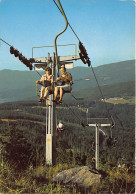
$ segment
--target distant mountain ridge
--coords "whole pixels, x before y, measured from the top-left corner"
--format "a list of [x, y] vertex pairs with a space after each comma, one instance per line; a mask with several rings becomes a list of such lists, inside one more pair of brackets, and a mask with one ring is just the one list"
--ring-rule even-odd
[[[115, 84], [123, 82], [127, 82], [134, 81], [135, 79], [135, 62], [134, 60], [130, 60], [128, 61], [124, 61], [116, 63], [108, 64], [96, 67], [93, 68], [94, 71], [98, 82], [100, 86], [109, 85]], [[96, 87], [97, 85], [93, 72], [91, 68], [88, 69], [87, 67], [77, 67], [77, 71], [76, 72], [76, 68], [72, 75], [74, 76], [72, 77], [77, 79], [82, 77], [80, 76], [83, 75], [83, 77], [89, 77], [90, 79], [90, 81], [85, 81], [77, 82], [75, 83], [76, 87], [72, 87], [76, 90], [80, 90], [78, 89], [79, 87], [82, 89], [93, 87]], [[72, 74], [72, 71], [71, 72]]]
[[[15, 101], [26, 99], [36, 99], [36, 90], [35, 81], [40, 79], [40, 78], [39, 74], [33, 71], [27, 71], [1, 70], [0, 73], [0, 102]], [[93, 68], [94, 71], [97, 78], [97, 80], [100, 86], [106, 86], [123, 83], [126, 82], [134, 82], [135, 78], [135, 60], [130, 60], [128, 61], [124, 61], [116, 63], [108, 64], [96, 67]], [[93, 87], [97, 87], [97, 84], [91, 68], [85, 67], [76, 67], [73, 69], [68, 71], [72, 74], [73, 80], [85, 78], [90, 78], [90, 80], [88, 81], [75, 81], [73, 85], [73, 92], [82, 90]]]
[[[134, 81], [130, 81], [132, 82], [126, 82], [115, 84], [114, 83], [111, 88], [111, 85], [102, 86], [101, 85], [101, 90], [103, 94], [104, 98], [115, 97], [127, 97], [125, 98], [131, 97], [135, 95], [135, 85]], [[99, 99], [103, 98], [102, 97], [102, 96], [98, 88], [99, 87], [90, 87], [92, 88], [85, 89], [78, 91], [72, 93], [77, 97], [81, 98], [94, 100]]]

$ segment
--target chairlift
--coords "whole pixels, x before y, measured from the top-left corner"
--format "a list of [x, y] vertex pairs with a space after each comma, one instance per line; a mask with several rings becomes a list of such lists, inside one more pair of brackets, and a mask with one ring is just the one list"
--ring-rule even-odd
[[[63, 88], [65, 94], [66, 93], [71, 93], [72, 91], [72, 86], [73, 82], [72, 81], [68, 84], [66, 84], [62, 81], [64, 80], [61, 80], [57, 81], [53, 81], [55, 82], [55, 86]], [[38, 86], [40, 85], [46, 87], [50, 86], [52, 85], [50, 81], [44, 80], [46, 81], [44, 81], [41, 83], [36, 84], [36, 90], [37, 96], [40, 96], [40, 93], [41, 91]], [[38, 64], [35, 64], [34, 69], [37, 70], [44, 70], [45, 68], [46, 66], [47, 68], [47, 64], [40, 64], [42, 65]], [[52, 91], [50, 91], [49, 95], [52, 94], [53, 94], [53, 88], [52, 86]]]
[[[75, 56], [68, 57], [70, 56], [64, 57], [59, 57], [59, 61], [55, 61], [57, 62], [56, 67], [57, 65], [57, 72], [59, 76], [59, 70], [63, 65], [66, 69], [70, 69], [73, 68], [73, 64], [72, 60], [76, 60], [81, 58], [80, 57], [76, 55], [76, 45], [75, 48]], [[64, 92], [64, 94], [67, 93], [72, 93], [72, 87], [73, 81], [87, 80], [91, 80], [88, 78], [83, 78], [85, 79], [80, 79], [71, 81], [69, 84], [65, 84], [62, 80], [56, 81], [55, 86], [62, 88], [63, 88]], [[39, 58], [38, 57], [35, 61], [34, 69], [37, 70], [43, 70], [48, 66], [50, 59], [49, 61], [50, 57], [48, 52], [48, 57], [44, 58], [46, 59]], [[37, 96], [41, 96], [40, 95], [41, 90], [39, 88], [37, 84], [36, 85], [36, 90]], [[44, 82], [44, 83], [39, 84], [46, 87], [50, 85], [50, 82], [49, 84]], [[77, 100], [84, 100], [84, 98], [76, 98], [73, 94], [72, 97]], [[53, 91], [51, 91], [49, 95], [53, 93]], [[64, 45], [60, 45], [58, 46], [63, 46]], [[57, 46], [59, 45], [55, 45]], [[65, 44], [64, 46], [66, 46]]]
[[60, 119], [58, 126], [57, 124], [57, 130], [58, 132], [62, 132], [64, 129], [64, 125]]
[[117, 145], [118, 144], [117, 137], [112, 138], [114, 137], [109, 137], [106, 141], [108, 148], [114, 147], [114, 149]]
[[[62, 80], [58, 80], [56, 83], [56, 86], [59, 87], [63, 88], [65, 94], [66, 93], [71, 93], [72, 97], [77, 100], [84, 100], [84, 98], [77, 98], [73, 95], [72, 94], [72, 85], [73, 85], [75, 81], [87, 80], [87, 81], [91, 79], [88, 78], [82, 78], [84, 79], [79, 79], [70, 81], [70, 83], [68, 84], [64, 84], [66, 83]], [[65, 67], [67, 66], [63, 64], [64, 68]]]
[[72, 91], [72, 84], [74, 83], [71, 82], [67, 84], [64, 84], [66, 83], [62, 80], [60, 80], [56, 82], [56, 85], [58, 88], [60, 88], [58, 87], [63, 88], [65, 94], [66, 93], [71, 93]]
[[[93, 103], [93, 101], [89, 104], [89, 108], [87, 108], [86, 113], [87, 122], [87, 126], [92, 126], [97, 123], [98, 123], [99, 126], [103, 127], [107, 126], [108, 127], [109, 125], [110, 129], [110, 134], [108, 138], [107, 139], [106, 136], [108, 135], [105, 135], [103, 131], [99, 128], [99, 141], [100, 145], [102, 144], [105, 139], [106, 138], [106, 142], [108, 147], [108, 148], [115, 147], [116, 147], [118, 142], [116, 137], [113, 138], [112, 134], [112, 130], [115, 125], [115, 122], [112, 116], [111, 115], [111, 119], [107, 118], [89, 118], [89, 109], [96, 106], [95, 104], [95, 100]], [[109, 121], [107, 124], [107, 120], [108, 121], [110, 120], [110, 124]]]
[[114, 137], [113, 140], [112, 146], [115, 147], [117, 146], [118, 140], [117, 142], [117, 137]]
[[109, 137], [106, 141], [108, 148], [115, 147], [117, 146], [117, 141], [116, 137], [113, 138], [112, 134], [112, 130], [115, 126], [115, 122], [112, 116], [111, 117], [111, 121], [112, 123], [110, 129], [110, 136]]

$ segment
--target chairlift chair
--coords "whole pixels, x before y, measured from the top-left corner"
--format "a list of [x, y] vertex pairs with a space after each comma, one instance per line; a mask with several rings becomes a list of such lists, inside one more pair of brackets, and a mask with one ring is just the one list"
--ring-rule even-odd
[[[51, 86], [51, 82], [47, 80], [45, 80], [41, 83], [36, 84], [36, 92], [37, 96], [40, 96], [41, 89], [39, 89], [39, 84], [41, 86], [45, 86], [46, 87]], [[53, 93], [53, 91], [50, 91], [49, 95]]]
[[[64, 84], [62, 80], [60, 80], [56, 82], [56, 86], [59, 87], [63, 88], [65, 94], [66, 93], [71, 93], [72, 91], [72, 86], [73, 82], [72, 81], [68, 84]], [[41, 96], [40, 95], [41, 90], [39, 89], [39, 85], [45, 86], [46, 87], [51, 85], [52, 84], [48, 81], [46, 80], [40, 84], [36, 84], [36, 92], [37, 96]], [[44, 70], [45, 68], [46, 66], [47, 68], [47, 64], [41, 64], [43, 65], [37, 64], [35, 64], [34, 69], [37, 70]], [[59, 69], [61, 66], [62, 65], [64, 65], [64, 63], [63, 63], [59, 65]], [[53, 94], [53, 89], [49, 94], [49, 95], [52, 94]], [[73, 66], [70, 67], [73, 68]]]
[[65, 94], [66, 93], [72, 93], [72, 86], [73, 82], [71, 81], [70, 83], [66, 84], [62, 81], [64, 80], [59, 80], [58, 82], [57, 80], [56, 86], [59, 88], [63, 88]]
[[58, 132], [62, 132], [64, 129], [64, 124], [60, 121], [58, 125], [57, 126], [57, 130]]

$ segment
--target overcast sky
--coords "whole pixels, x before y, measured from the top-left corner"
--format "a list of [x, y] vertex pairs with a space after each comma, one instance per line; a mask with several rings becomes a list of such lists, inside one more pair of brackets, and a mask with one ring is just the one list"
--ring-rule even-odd
[[[93, 67], [105, 64], [128, 60], [135, 59], [134, 52], [135, 18], [135, 2], [132, 0], [61, 0], [61, 3], [66, 14], [68, 20], [81, 41], [84, 45], [92, 62]], [[0, 0], [0, 37], [11, 45], [12, 45], [25, 55], [28, 58], [32, 56], [32, 47], [37, 46], [54, 45], [54, 39], [57, 34], [65, 28], [65, 21], [64, 19], [52, 0]], [[27, 70], [26, 66], [13, 56], [9, 53], [9, 46], [0, 41], [0, 70], [5, 69]], [[57, 44], [77, 44], [78, 48], [78, 40], [69, 27], [68, 27], [67, 31], [58, 38]], [[42, 49], [34, 49], [34, 57], [46, 57], [48, 52], [52, 55], [54, 48], [46, 48]], [[63, 56], [74, 54], [74, 46], [70, 46], [66, 48], [62, 47], [58, 50], [58, 55]], [[79, 60], [74, 64], [77, 66], [85, 65]]]

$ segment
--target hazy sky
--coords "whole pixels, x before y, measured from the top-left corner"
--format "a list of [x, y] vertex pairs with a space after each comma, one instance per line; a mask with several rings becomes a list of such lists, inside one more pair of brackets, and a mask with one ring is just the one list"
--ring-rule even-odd
[[[135, 17], [135, 2], [132, 0], [61, 0], [61, 3], [65, 12], [69, 22], [85, 47], [92, 62], [93, 67], [105, 64], [128, 60], [135, 58], [134, 53]], [[32, 47], [37, 46], [54, 45], [54, 39], [57, 34], [65, 28], [65, 21], [64, 19], [52, 0], [0, 0], [0, 37], [16, 48], [28, 58], [32, 56]], [[0, 69], [6, 69], [27, 70], [26, 66], [9, 53], [9, 46], [8, 46], [1, 42], [0, 45]], [[69, 27], [66, 32], [58, 38], [57, 43], [58, 44], [78, 44], [78, 40]], [[34, 57], [46, 57], [48, 52], [52, 55], [54, 49], [47, 48], [45, 49], [34, 49]], [[58, 50], [58, 55], [62, 56], [74, 54], [74, 47], [71, 46], [66, 48], [62, 47]], [[80, 60], [75, 63], [75, 66], [84, 65]]]

